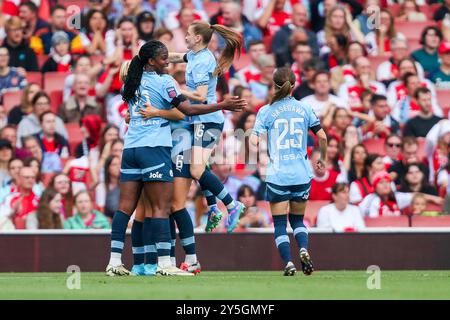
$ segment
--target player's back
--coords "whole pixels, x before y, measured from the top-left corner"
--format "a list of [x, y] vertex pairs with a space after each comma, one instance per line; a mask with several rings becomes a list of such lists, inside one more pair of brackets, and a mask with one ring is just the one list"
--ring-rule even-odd
[[268, 168], [266, 181], [272, 183], [283, 186], [304, 184], [309, 183], [312, 177], [312, 172], [308, 161], [307, 152], [307, 139], [309, 128], [319, 124], [320, 123], [310, 107], [298, 101], [291, 97], [287, 97], [276, 102], [271, 105], [264, 106], [258, 113], [254, 131], [267, 132], [268, 136], [269, 154], [270, 160]]
[[129, 104], [130, 116], [129, 128], [125, 137], [125, 148], [145, 147], [166, 146], [172, 147], [170, 122], [163, 118], [157, 117], [149, 119], [145, 119], [139, 112], [140, 109], [145, 109], [145, 103], [149, 102], [154, 107], [160, 109], [172, 109], [170, 102], [177, 94], [175, 87], [175, 83], [172, 77], [168, 75], [160, 75], [155, 72], [144, 72], [142, 78], [138, 91], [138, 95], [133, 102]]

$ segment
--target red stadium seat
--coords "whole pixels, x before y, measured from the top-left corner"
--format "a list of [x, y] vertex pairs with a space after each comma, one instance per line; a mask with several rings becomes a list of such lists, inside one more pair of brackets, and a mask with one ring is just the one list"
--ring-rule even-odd
[[81, 129], [78, 123], [67, 123], [69, 124], [65, 124], [66, 129], [68, 133], [68, 138], [70, 147], [70, 151], [72, 155], [75, 155], [76, 147], [81, 143], [83, 139], [83, 135], [81, 131]]
[[363, 140], [363, 144], [367, 149], [368, 153], [375, 153], [383, 156], [385, 155], [385, 151], [384, 146], [385, 141], [384, 139], [372, 138], [364, 141]]
[[390, 4], [387, 9], [389, 10], [394, 17], [398, 16], [400, 9], [400, 4], [396, 3], [392, 3], [394, 4]]
[[408, 39], [408, 47], [409, 53], [411, 53], [423, 47], [422, 46], [420, 43], [420, 39]]
[[432, 21], [425, 21], [423, 22], [396, 22], [395, 27], [395, 28], [397, 32], [401, 32], [407, 39], [420, 39], [421, 34], [424, 28], [431, 25], [437, 25]]
[[365, 221], [366, 227], [409, 227], [409, 220], [407, 216], [403, 215], [402, 216], [392, 217], [385, 217], [369, 218], [365, 218]]
[[47, 61], [49, 57], [48, 55], [43, 54], [41, 55], [37, 55], [37, 58], [39, 70], [41, 70], [46, 61]]
[[58, 113], [58, 110], [60, 106], [63, 102], [63, 91], [61, 90], [50, 91], [51, 109], [54, 113]]
[[72, 5], [74, 5], [79, 6], [82, 10], [82, 8], [86, 7], [89, 1], [90, 0], [65, 0], [64, 3], [65, 6], [68, 7]]
[[446, 215], [448, 216], [438, 216], [434, 217], [422, 216], [413, 216], [412, 219], [412, 226], [415, 227], [450, 227], [450, 216]]
[[207, 17], [211, 17], [219, 12], [220, 4], [219, 2], [215, 2], [209, 1], [203, 4], [203, 8], [206, 13], [209, 16]]
[[21, 100], [23, 92], [22, 90], [19, 91], [7, 92], [3, 94], [3, 103], [5, 110], [6, 114], [7, 113], [13, 108], [21, 103]]
[[42, 73], [40, 72], [27, 72], [27, 74], [26, 78], [28, 83], [35, 83], [42, 87], [42, 78], [43, 80]]
[[49, 184], [51, 180], [56, 174], [54, 173], [44, 173], [42, 174], [41, 175], [41, 180], [43, 184], [47, 187]]
[[234, 68], [238, 71], [243, 68], [249, 65], [250, 65], [251, 61], [250, 55], [248, 54], [241, 54], [241, 56], [240, 57], [235, 59], [233, 63]]
[[316, 225], [317, 217], [319, 211], [323, 206], [327, 205], [331, 202], [329, 201], [318, 200], [314, 201], [308, 201], [307, 204], [305, 214], [305, 218], [309, 223], [311, 227]]
[[46, 92], [50, 92], [58, 90], [63, 90], [64, 88], [64, 83], [66, 78], [70, 73], [71, 72], [64, 73], [66, 72], [48, 72], [44, 74], [44, 89]]

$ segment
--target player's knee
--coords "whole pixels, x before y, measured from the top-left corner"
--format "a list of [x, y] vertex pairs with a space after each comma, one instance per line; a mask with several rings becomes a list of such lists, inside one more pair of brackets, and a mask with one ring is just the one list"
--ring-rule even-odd
[[200, 165], [191, 165], [190, 169], [190, 173], [193, 178], [197, 180], [199, 180], [201, 177], [205, 169], [204, 170], [204, 166]]

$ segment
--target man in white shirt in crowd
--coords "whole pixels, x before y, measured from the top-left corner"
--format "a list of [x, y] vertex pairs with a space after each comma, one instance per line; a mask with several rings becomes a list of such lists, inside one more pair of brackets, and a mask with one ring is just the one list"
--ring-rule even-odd
[[359, 231], [365, 228], [365, 224], [361, 214], [360, 209], [356, 206], [349, 204], [349, 188], [347, 184], [343, 183], [336, 183], [332, 189], [332, 193], [333, 203], [332, 203], [321, 208], [318, 214], [317, 225], [318, 228], [330, 228], [337, 232], [348, 232]]

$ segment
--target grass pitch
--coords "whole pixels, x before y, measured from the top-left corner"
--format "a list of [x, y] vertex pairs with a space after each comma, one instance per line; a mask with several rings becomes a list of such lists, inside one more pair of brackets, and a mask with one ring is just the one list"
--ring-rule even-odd
[[364, 271], [317, 271], [311, 276], [307, 277], [300, 273], [293, 277], [283, 277], [280, 272], [258, 272], [203, 272], [195, 277], [107, 277], [101, 273], [81, 273], [81, 290], [69, 290], [66, 285], [69, 274], [63, 273], [0, 273], [0, 299], [156, 299], [185, 300], [196, 299], [217, 300], [256, 299], [270, 300], [285, 299], [450, 299], [450, 271], [381, 271], [381, 289], [370, 290], [366, 287], [369, 275]]

